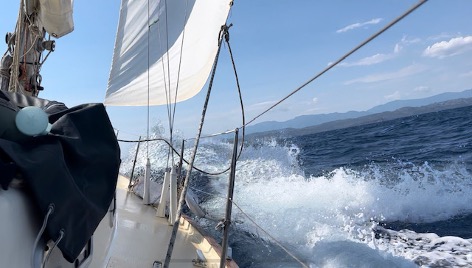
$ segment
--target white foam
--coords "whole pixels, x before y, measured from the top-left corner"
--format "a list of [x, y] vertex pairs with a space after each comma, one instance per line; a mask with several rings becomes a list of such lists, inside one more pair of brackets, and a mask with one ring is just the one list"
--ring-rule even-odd
[[[428, 163], [417, 165], [410, 163], [392, 163], [382, 166], [375, 163], [365, 167], [360, 171], [339, 167], [324, 176], [316, 177], [306, 177], [298, 161], [299, 148], [293, 145], [279, 145], [273, 139], [246, 148], [238, 164], [234, 202], [239, 206], [254, 220], [278, 240], [297, 248], [299, 254], [303, 254], [312, 261], [313, 267], [385, 267], [392, 263], [399, 267], [411, 267], [412, 261], [428, 266], [432, 264], [472, 265], [471, 252], [466, 250], [461, 246], [471, 242], [460, 238], [432, 237], [428, 234], [392, 232], [398, 239], [376, 239], [373, 231], [378, 221], [433, 222], [472, 212], [472, 177], [462, 165], [452, 163], [446, 167], [438, 168]], [[202, 143], [196, 164], [205, 170], [214, 171], [222, 170], [228, 165], [231, 153], [232, 144], [211, 139]], [[167, 147], [162, 145], [153, 145], [151, 161], [155, 166], [166, 167]], [[250, 222], [242, 212], [235, 208], [233, 214], [240, 228], [267, 237]], [[225, 203], [217, 196], [202, 205], [217, 218], [223, 216]], [[227, 189], [227, 175], [223, 175], [212, 181], [212, 186], [224, 196]], [[138, 158], [137, 165], [144, 165], [145, 161]], [[186, 157], [190, 156], [190, 147], [185, 153]], [[130, 161], [123, 166], [131, 165]], [[441, 244], [437, 248], [438, 240]]]
[[[427, 163], [417, 166], [410, 163], [397, 174], [389, 168], [385, 169], [373, 164], [360, 171], [340, 167], [325, 176], [306, 178], [296, 160], [299, 151], [292, 146], [278, 146], [271, 143], [247, 149], [238, 165], [235, 202], [260, 225], [279, 240], [294, 245], [300, 246], [300, 251], [311, 247], [314, 251], [314, 260], [318, 259], [318, 251], [323, 252], [332, 247], [332, 243], [351, 241], [363, 242], [360, 244], [335, 244], [350, 251], [356, 248], [360, 255], [368, 255], [374, 265], [362, 266], [362, 258], [347, 254], [334, 256], [331, 260], [323, 264], [313, 263], [318, 267], [342, 266], [343, 260], [354, 259], [360, 261], [356, 267], [381, 267], [374, 264], [394, 262], [400, 267], [411, 267], [411, 261], [404, 262], [399, 256], [412, 260], [422, 256], [429, 260], [424, 263], [438, 263], [445, 255], [440, 253], [435, 259], [433, 251], [402, 251], [394, 248], [405, 248], [405, 245], [397, 244], [382, 248], [375, 246], [375, 239], [372, 230], [378, 221], [431, 222], [448, 219], [454, 216], [472, 212], [472, 188], [469, 181], [471, 177], [463, 167], [454, 163], [440, 171]], [[242, 228], [265, 236], [250, 223], [243, 214], [235, 209], [237, 220], [245, 222]], [[214, 199], [204, 204], [211, 209], [224, 209], [220, 199]], [[213, 185], [224, 193], [226, 178]], [[371, 251], [364, 249], [365, 245], [376, 250]], [[454, 264], [461, 261], [449, 261]]]
[[381, 238], [374, 240], [376, 248], [385, 252], [389, 252], [393, 254], [403, 256], [414, 261], [421, 266], [430, 267], [472, 267], [472, 239], [465, 239], [450, 236], [440, 237], [435, 234], [422, 234], [407, 230], [403, 230], [398, 232], [386, 229], [380, 227], [376, 227], [377, 232], [381, 234]]

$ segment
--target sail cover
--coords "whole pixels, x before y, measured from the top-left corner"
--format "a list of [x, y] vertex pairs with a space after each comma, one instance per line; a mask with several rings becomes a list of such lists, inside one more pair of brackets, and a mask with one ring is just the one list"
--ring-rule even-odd
[[[67, 34], [68, 34], [74, 30], [73, 13], [73, 0], [39, 0], [39, 13], [38, 11], [39, 18], [47, 32], [53, 36], [59, 38]], [[31, 2], [26, 1], [27, 4], [31, 4]]]
[[3, 117], [1, 128], [16, 128], [13, 120], [4, 117], [14, 117], [20, 109], [30, 106], [39, 107], [45, 111], [52, 126], [49, 134], [31, 137], [14, 135], [18, 130], [0, 131], [0, 185], [6, 190], [14, 177], [21, 178], [32, 199], [31, 203], [41, 217], [45, 216], [50, 204], [54, 204], [54, 211], [48, 218], [44, 236], [45, 241], [57, 240], [62, 229], [64, 236], [58, 246], [66, 260], [73, 263], [82, 251], [103, 218], [107, 213], [114, 196], [120, 163], [120, 149], [115, 133], [104, 106], [100, 104], [84, 104], [70, 108], [61, 103], [10, 92], [0, 91], [0, 117]]
[[122, 0], [121, 10], [108, 86], [104, 103], [108, 105], [125, 106], [142, 106], [151, 105], [158, 105], [182, 101], [190, 98], [197, 94], [205, 84], [211, 69], [218, 47], [218, 37], [221, 26], [225, 24], [230, 7], [230, 0], [174, 0], [168, 1]]

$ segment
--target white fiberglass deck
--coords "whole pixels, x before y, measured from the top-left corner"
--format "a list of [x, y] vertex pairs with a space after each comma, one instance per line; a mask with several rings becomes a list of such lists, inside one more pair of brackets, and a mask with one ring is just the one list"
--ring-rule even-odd
[[[118, 180], [117, 191], [117, 228], [113, 240], [108, 259], [107, 267], [153, 267], [154, 260], [164, 262], [165, 256], [172, 231], [172, 227], [165, 218], [156, 217], [156, 209], [152, 206], [142, 205], [142, 199], [127, 190], [128, 182], [126, 178], [120, 176]], [[192, 259], [196, 259], [196, 249], [199, 248], [206, 255], [207, 261], [207, 267], [219, 267], [218, 246], [213, 243], [199, 233], [187, 220], [183, 219], [181, 222], [175, 243], [170, 267], [193, 267]]]

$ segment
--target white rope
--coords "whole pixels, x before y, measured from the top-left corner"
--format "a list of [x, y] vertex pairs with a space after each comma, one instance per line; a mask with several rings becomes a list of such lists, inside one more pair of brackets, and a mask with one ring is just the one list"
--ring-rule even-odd
[[42, 227], [40, 229], [33, 245], [32, 257], [31, 261], [32, 267], [35, 267], [35, 252], [42, 235], [43, 235], [45, 228], [46, 228], [49, 217], [54, 211], [54, 204], [51, 203], [48, 207], [48, 210], [45, 217], [43, 221]]
[[46, 256], [43, 261], [42, 266], [42, 267], [46, 267], [45, 266], [52, 252], [55, 248], [60, 242], [63, 238], [65, 234], [64, 230], [62, 228], [60, 231], [60, 235], [58, 239], [54, 242], [53, 246], [49, 250]]
[[18, 47], [21, 42], [21, 35], [20, 33], [23, 27], [23, 21], [24, 15], [23, 11], [24, 7], [24, 1], [20, 0], [20, 6], [17, 24], [16, 23], [15, 34], [16, 34], [15, 39], [15, 46], [13, 56], [13, 61], [11, 67], [11, 74], [10, 78], [9, 91], [13, 92], [17, 92], [20, 88], [18, 84], [19, 84], [18, 78], [19, 66], [19, 60], [20, 56], [19, 49]]
[[[34, 51], [39, 40], [42, 40], [42, 32], [41, 27], [38, 27], [34, 22], [34, 15], [31, 17], [27, 16], [24, 11], [24, 1], [20, 0], [20, 8], [17, 23], [15, 29], [15, 37], [13, 53], [13, 61], [10, 68], [11, 72], [8, 91], [19, 92], [23, 94], [36, 96], [38, 92], [37, 88], [38, 84], [34, 82], [35, 88], [31, 89], [31, 93], [26, 93], [23, 86], [21, 86], [21, 82], [19, 76], [20, 60], [23, 59], [23, 68], [27, 79], [30, 79], [28, 72], [29, 68], [26, 64], [32, 64], [33, 75], [39, 78], [39, 72], [42, 65], [51, 51], [48, 54], [42, 62], [39, 62], [42, 52]], [[9, 49], [11, 49], [11, 42], [9, 42]], [[30, 59], [28, 59], [28, 55], [32, 55]]]

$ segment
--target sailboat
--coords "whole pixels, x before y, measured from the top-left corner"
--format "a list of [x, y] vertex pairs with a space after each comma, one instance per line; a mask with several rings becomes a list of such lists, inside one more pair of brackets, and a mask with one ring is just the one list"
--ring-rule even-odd
[[[7, 50], [2, 58], [0, 102], [0, 176], [1, 180], [0, 201], [2, 249], [0, 256], [0, 267], [170, 267], [238, 267], [212, 238], [202, 233], [196, 224], [181, 213], [182, 200], [177, 211], [175, 172], [169, 173], [170, 185], [163, 193], [169, 192], [171, 201], [169, 210], [165, 206], [167, 202], [164, 198], [158, 211], [149, 203], [147, 189], [143, 201], [128, 190], [129, 179], [119, 176], [120, 150], [115, 133], [103, 104], [85, 104], [70, 108], [59, 102], [42, 99], [37, 96], [44, 90], [40, 70], [50, 53], [55, 50], [55, 40], [73, 32], [73, 0], [21, 0], [17, 25], [15, 31], [6, 35]], [[218, 46], [217, 38], [230, 10], [231, 1], [133, 1], [123, 0], [108, 91], [105, 105], [157, 105], [181, 101], [192, 97], [202, 88], [209, 75]], [[154, 43], [161, 33], [165, 38], [165, 44], [157, 49]], [[175, 71], [179, 69], [179, 78], [166, 76]], [[157, 72], [163, 67], [168, 69], [164, 74]], [[144, 184], [149, 184], [149, 172]], [[169, 88], [180, 93], [171, 94]]]
[[[5, 243], [12, 246], [1, 252], [2, 266], [15, 267], [140, 267], [151, 266], [155, 267], [235, 266], [225, 250], [204, 234], [192, 220], [181, 214], [181, 208], [186, 196], [186, 190], [181, 190], [180, 199], [176, 202], [175, 180], [176, 170], [173, 162], [166, 174], [170, 198], [170, 208], [158, 206], [158, 212], [149, 203], [149, 167], [142, 179], [145, 188], [141, 199], [128, 191], [131, 180], [118, 175], [119, 153], [116, 136], [102, 105], [85, 105], [69, 108], [58, 102], [42, 100], [37, 97], [42, 88], [39, 70], [47, 57], [39, 56], [54, 50], [54, 42], [47, 35], [58, 38], [72, 31], [72, 1], [40, 1], [21, 1], [19, 23], [14, 34], [7, 35], [8, 50], [2, 60], [1, 131], [1, 201], [2, 217], [0, 224]], [[162, 1], [145, 4], [137, 1], [122, 1], [120, 21], [105, 105], [171, 105], [192, 97], [202, 88], [215, 64], [215, 58], [228, 26], [225, 22], [232, 1]], [[365, 42], [332, 64], [305, 84], [311, 82], [361, 47]], [[194, 162], [190, 159], [183, 187], [185, 189]], [[171, 136], [167, 141], [171, 145], [175, 144]], [[26, 115], [26, 124], [20, 113]], [[66, 177], [69, 184], [62, 184]], [[286, 97], [297, 92], [301, 87]]]

